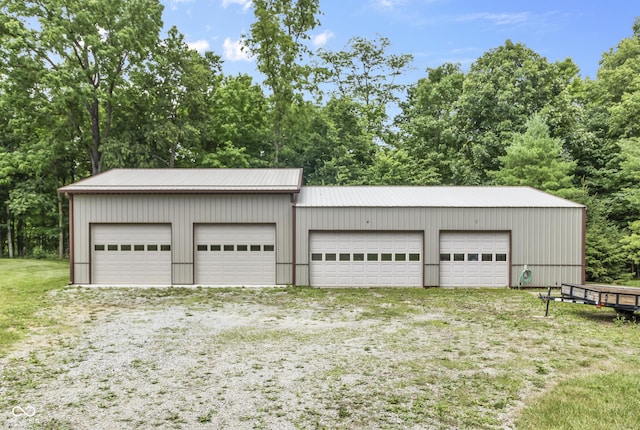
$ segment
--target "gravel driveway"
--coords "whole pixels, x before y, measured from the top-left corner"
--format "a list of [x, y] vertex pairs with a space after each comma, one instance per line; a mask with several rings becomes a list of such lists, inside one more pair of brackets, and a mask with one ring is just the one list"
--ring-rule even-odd
[[[55, 293], [56, 306], [48, 311], [57, 323], [20, 343], [9, 356], [1, 359], [2, 373], [0, 427], [20, 429], [75, 429], [228, 428], [232, 429], [357, 428], [510, 428], [510, 415], [518, 406], [523, 393], [536, 387], [536, 366], [523, 367], [516, 378], [506, 370], [519, 353], [484, 335], [492, 320], [476, 323], [428, 306], [421, 297], [425, 290], [405, 290], [406, 298], [365, 289], [352, 296], [324, 291], [301, 296], [288, 290], [153, 290], [69, 288]], [[521, 341], [538, 338], [534, 330], [515, 334]], [[360, 305], [357, 294], [378, 298]], [[508, 326], [500, 336], [509, 337]]]

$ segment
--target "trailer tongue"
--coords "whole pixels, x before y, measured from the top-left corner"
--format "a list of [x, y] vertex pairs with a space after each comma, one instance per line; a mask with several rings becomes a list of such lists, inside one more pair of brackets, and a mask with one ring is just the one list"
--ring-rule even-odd
[[604, 285], [582, 285], [568, 284], [562, 283], [560, 290], [560, 296], [552, 296], [551, 291], [552, 287], [549, 287], [546, 295], [539, 294], [539, 298], [546, 303], [545, 317], [548, 315], [550, 301], [594, 305], [597, 307], [613, 307], [617, 312], [626, 316], [631, 316], [635, 312], [640, 310], [640, 288]]

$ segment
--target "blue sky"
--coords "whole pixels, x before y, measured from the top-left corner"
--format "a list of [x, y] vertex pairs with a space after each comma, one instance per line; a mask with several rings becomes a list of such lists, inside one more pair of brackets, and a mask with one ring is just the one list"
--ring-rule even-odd
[[[500, 46], [509, 38], [514, 42], [521, 42], [553, 62], [570, 56], [580, 68], [582, 76], [595, 78], [602, 53], [616, 46], [620, 40], [632, 34], [632, 26], [636, 16], [640, 16], [640, 4], [635, 0], [558, 0], [554, 1], [540, 0], [521, 1], [517, 0], [321, 0], [321, 26], [310, 33], [312, 48], [322, 47], [334, 51], [345, 49], [349, 39], [358, 36], [372, 39], [379, 35], [390, 39], [392, 53], [414, 55], [413, 71], [406, 76], [409, 84], [424, 76], [426, 67], [436, 67], [446, 62], [459, 62], [466, 69], [487, 50]], [[254, 18], [250, 0], [161, 0], [165, 7], [163, 18], [166, 28], [175, 25], [185, 36], [187, 41], [194, 49], [214, 51], [224, 59], [223, 71], [227, 74], [245, 73], [256, 76], [255, 63], [239, 48], [241, 35], [249, 31]]]

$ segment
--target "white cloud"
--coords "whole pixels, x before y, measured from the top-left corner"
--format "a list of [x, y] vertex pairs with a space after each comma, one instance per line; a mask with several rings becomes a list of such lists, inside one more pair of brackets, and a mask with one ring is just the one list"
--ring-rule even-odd
[[245, 12], [252, 6], [252, 0], [222, 0], [222, 5], [225, 9], [226, 8], [233, 4], [237, 4], [237, 5], [241, 6], [242, 11]]
[[170, 2], [169, 2], [171, 10], [177, 10], [178, 8], [178, 4], [183, 3], [189, 3], [193, 1], [194, 0], [170, 0]]
[[375, 0], [374, 5], [379, 8], [386, 9], [392, 9], [396, 7], [405, 5], [407, 3], [406, 0]]
[[530, 16], [529, 12], [513, 13], [488, 13], [480, 13], [464, 15], [457, 18], [458, 21], [462, 22], [466, 22], [482, 20], [491, 22], [495, 25], [513, 25], [525, 23], [529, 20]]
[[317, 47], [324, 46], [328, 41], [330, 39], [334, 37], [334, 33], [329, 30], [327, 30], [315, 36], [312, 40], [312, 44]]
[[188, 47], [201, 53], [207, 50], [210, 46], [209, 42], [206, 40], [203, 39], [192, 42], [187, 42]]
[[228, 60], [233, 62], [238, 61], [252, 61], [253, 59], [250, 54], [247, 48], [243, 49], [244, 45], [243, 45], [241, 40], [234, 41], [227, 37], [223, 43], [223, 54], [224, 58]]

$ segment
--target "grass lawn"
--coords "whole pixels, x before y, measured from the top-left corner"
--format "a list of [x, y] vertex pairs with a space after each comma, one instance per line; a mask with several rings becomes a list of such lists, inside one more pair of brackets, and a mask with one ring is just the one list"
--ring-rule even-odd
[[[620, 319], [609, 309], [552, 302], [548, 319], [537, 293], [516, 290], [375, 288], [371, 289], [321, 289], [298, 287], [255, 289], [229, 288], [105, 289], [61, 288], [67, 281], [67, 265], [58, 261], [0, 260], [0, 270], [5, 274], [0, 290], [0, 331], [3, 350], [13, 342], [10, 354], [0, 361], [0, 427], [26, 423], [4, 412], [19, 404], [34, 404], [40, 427], [30, 422], [33, 428], [153, 428], [284, 428], [587, 429], [640, 428], [640, 324]], [[46, 328], [47, 342], [20, 342], [31, 327]]]
[[68, 283], [69, 275], [69, 265], [67, 261], [11, 259], [0, 259], [0, 313], [0, 356], [5, 355], [9, 347], [18, 340], [31, 328], [39, 326], [45, 326], [51, 323], [50, 319], [38, 316], [38, 311], [47, 305], [46, 293], [51, 290], [60, 289]]

